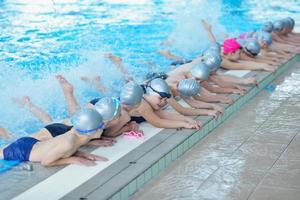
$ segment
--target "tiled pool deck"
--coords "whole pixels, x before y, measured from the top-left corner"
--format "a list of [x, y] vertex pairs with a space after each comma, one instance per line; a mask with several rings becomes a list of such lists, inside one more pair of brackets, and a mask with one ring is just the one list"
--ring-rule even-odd
[[278, 85], [276, 91], [270, 94], [268, 91], [264, 90], [237, 112], [229, 119], [204, 138], [182, 157], [176, 161], [166, 170], [137, 193], [133, 199], [136, 200], [140, 199], [147, 200], [159, 199], [163, 200], [167, 199], [210, 200], [232, 199], [267, 200], [300, 200], [300, 194], [300, 89], [298, 88], [300, 84], [300, 65], [296, 64], [292, 69], [287, 71], [284, 76], [276, 80], [274, 84]]
[[[3, 181], [0, 182], [1, 194], [1, 199], [9, 199], [13, 197], [17, 199], [59, 199], [126, 199], [139, 190], [150, 180], [164, 170], [171, 172], [169, 165], [198, 142], [197, 149], [203, 149], [198, 158], [203, 159], [203, 163], [190, 171], [191, 175], [195, 172], [204, 173], [187, 184], [204, 187], [195, 192], [194, 190], [185, 191], [183, 195], [194, 193], [199, 195], [212, 194], [214, 190], [221, 194], [227, 192], [230, 185], [236, 185], [233, 195], [246, 194], [239, 191], [244, 191], [259, 195], [260, 186], [252, 193], [263, 177], [265, 182], [273, 182], [277, 188], [276, 181], [280, 183], [281, 177], [276, 177], [277, 172], [286, 177], [284, 173], [280, 171], [286, 165], [293, 169], [297, 166], [297, 161], [289, 163], [283, 157], [273, 173], [271, 167], [281, 154], [288, 156], [300, 156], [297, 147], [297, 137], [289, 146], [294, 147], [289, 151], [282, 153], [289, 143], [288, 139], [292, 140], [298, 131], [297, 127], [297, 109], [293, 109], [291, 113], [284, 113], [291, 116], [289, 121], [281, 118], [275, 123], [264, 123], [259, 127], [272, 130], [272, 125], [283, 123], [282, 128], [286, 134], [275, 137], [271, 134], [260, 134], [256, 126], [251, 126], [248, 122], [255, 120], [256, 113], [252, 109], [254, 100], [247, 105], [251, 111], [243, 112], [244, 116], [234, 120], [237, 114], [225, 123], [231, 128], [229, 132], [218, 129], [203, 140], [201, 139], [222, 123], [234, 112], [239, 110], [243, 104], [252, 98], [277, 77], [300, 60], [298, 55], [279, 69], [275, 75], [265, 72], [251, 72], [245, 76], [255, 75], [260, 82], [260, 88], [252, 87], [245, 96], [230, 95], [236, 100], [234, 104], [226, 106], [226, 111], [220, 119], [214, 120], [209, 117], [198, 117], [205, 125], [200, 131], [188, 130], [164, 130], [154, 129], [160, 133], [151, 137], [140, 145], [119, 157], [107, 167], [98, 171], [95, 169], [70, 166], [63, 168], [44, 169], [37, 166], [33, 172], [14, 175], [22, 176], [19, 182], [7, 184]], [[150, 196], [161, 193], [174, 193], [170, 188], [165, 190], [156, 188], [154, 192], [140, 194], [145, 196], [140, 198], [157, 199], [162, 197]], [[249, 162], [249, 170], [242, 171], [242, 162]], [[212, 185], [223, 178], [228, 185]], [[11, 177], [11, 172], [1, 175], [2, 181]], [[91, 171], [95, 173], [88, 178], [82, 176]], [[295, 174], [293, 177], [299, 188], [299, 178]], [[279, 111], [284, 112], [285, 107], [280, 105]], [[69, 175], [54, 179], [64, 173]], [[269, 191], [275, 186], [267, 186]], [[296, 98], [291, 98], [294, 102], [298, 102]], [[268, 116], [262, 116], [262, 119], [268, 119]], [[266, 184], [261, 184], [261, 188], [265, 188]], [[98, 151], [102, 153], [110, 149]], [[220, 132], [220, 139], [216, 132]], [[223, 159], [230, 155], [230, 159]], [[256, 170], [251, 170], [251, 166]], [[265, 170], [270, 170], [269, 174]], [[230, 177], [228, 181], [225, 177]]]

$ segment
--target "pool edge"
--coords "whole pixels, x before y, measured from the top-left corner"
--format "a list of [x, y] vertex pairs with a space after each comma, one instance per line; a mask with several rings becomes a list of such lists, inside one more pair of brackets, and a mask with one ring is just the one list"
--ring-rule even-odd
[[[148, 182], [169, 166], [172, 162], [176, 160], [181, 156], [188, 150], [190, 149], [196, 144], [204, 137], [221, 124], [229, 117], [251, 99], [254, 97], [269, 84], [277, 78], [293, 65], [300, 60], [300, 55], [296, 55], [284, 64], [279, 67], [275, 74], [270, 73], [263, 78], [259, 83], [259, 88], [253, 86], [245, 95], [241, 96], [231, 105], [226, 108], [224, 114], [217, 120], [210, 120], [206, 123], [204, 125], [202, 129], [192, 134], [159, 159], [153, 164], [149, 166], [146, 170], [141, 173], [112, 195], [107, 199], [114, 200], [123, 200], [128, 199], [134, 194], [138, 191]], [[88, 196], [86, 199], [90, 199]]]

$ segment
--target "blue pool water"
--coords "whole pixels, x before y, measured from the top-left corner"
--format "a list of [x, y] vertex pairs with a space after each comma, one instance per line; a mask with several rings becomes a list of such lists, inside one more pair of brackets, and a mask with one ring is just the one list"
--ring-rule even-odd
[[[115, 67], [103, 57], [103, 52], [111, 52], [122, 57], [128, 70], [138, 81], [142, 81], [145, 74], [152, 71], [165, 71], [169, 69], [169, 61], [157, 54], [158, 50], [168, 48], [180, 55], [188, 58], [192, 58], [200, 53], [207, 43], [207, 38], [200, 26], [200, 19], [206, 19], [212, 23], [219, 39], [222, 39], [226, 32], [231, 34], [258, 29], [263, 21], [282, 16], [291, 15], [297, 18], [296, 12], [300, 10], [300, 2], [296, 0], [283, 4], [278, 0], [268, 4], [255, 0], [251, 1], [233, 0], [215, 1], [211, 2], [203, 0], [110, 0], [99, 1], [91, 0], [45, 0], [41, 1], [29, 0], [0, 0], [0, 68], [0, 93], [1, 97], [0, 108], [0, 126], [7, 127], [16, 137], [37, 131], [42, 125], [27, 111], [12, 103], [11, 98], [26, 95], [31, 97], [32, 101], [48, 111], [54, 119], [58, 120], [67, 116], [66, 108], [61, 90], [54, 76], [58, 73], [65, 75], [75, 86], [75, 94], [81, 105], [94, 97], [101, 96], [98, 92], [81, 81], [79, 76], [101, 75], [104, 83], [110, 88], [110, 95], [117, 95], [118, 89], [123, 82], [122, 76], [117, 71]], [[170, 37], [174, 42], [172, 47], [161, 46], [161, 42]]]

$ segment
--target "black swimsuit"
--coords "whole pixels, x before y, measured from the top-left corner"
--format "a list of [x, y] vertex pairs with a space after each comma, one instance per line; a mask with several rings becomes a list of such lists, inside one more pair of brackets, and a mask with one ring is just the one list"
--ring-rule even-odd
[[55, 137], [63, 134], [71, 130], [73, 126], [69, 126], [64, 124], [58, 123], [55, 123], [48, 125], [43, 128], [47, 129], [52, 136], [53, 137]]
[[101, 98], [96, 98], [92, 100], [89, 102], [89, 103], [93, 105], [95, 105], [100, 99]]
[[139, 124], [146, 121], [144, 117], [141, 116], [139, 117], [132, 116], [130, 122], [134, 121]]

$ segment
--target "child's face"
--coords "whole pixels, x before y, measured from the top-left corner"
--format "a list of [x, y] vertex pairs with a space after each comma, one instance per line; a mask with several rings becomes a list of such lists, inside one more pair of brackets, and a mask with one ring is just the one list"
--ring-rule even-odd
[[240, 59], [241, 50], [240, 49], [238, 50], [233, 53], [226, 54], [226, 58], [231, 61], [236, 61]]
[[154, 110], [159, 110], [167, 104], [167, 98], [163, 98], [157, 95], [148, 95], [147, 98], [148, 103], [149, 103]]
[[107, 123], [106, 127], [109, 127], [117, 125], [121, 120], [122, 114], [120, 116], [108, 122]]

